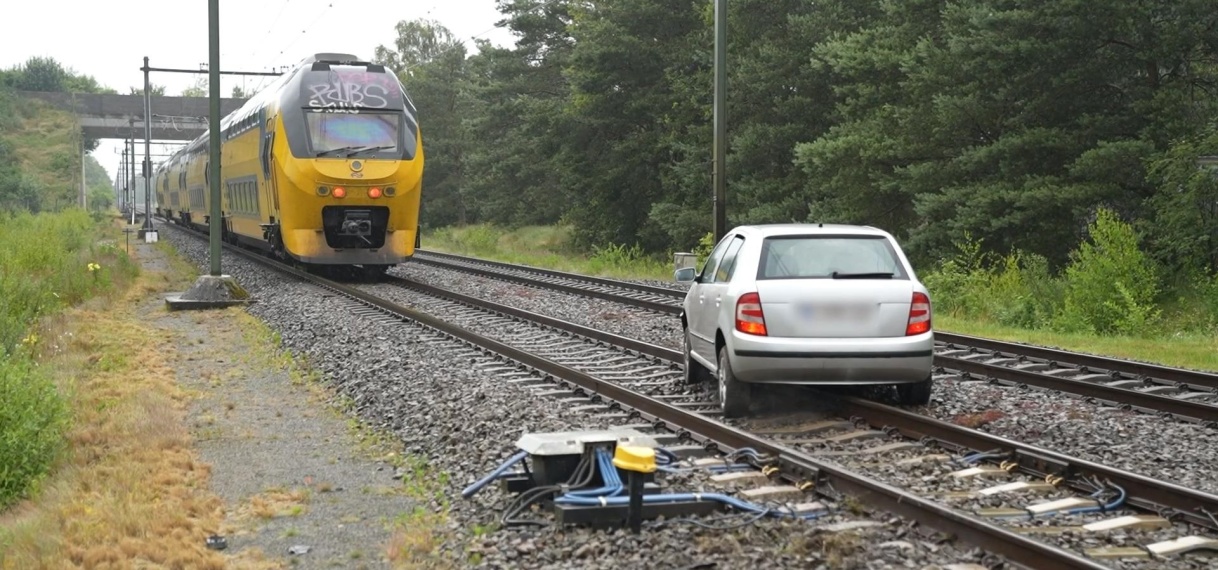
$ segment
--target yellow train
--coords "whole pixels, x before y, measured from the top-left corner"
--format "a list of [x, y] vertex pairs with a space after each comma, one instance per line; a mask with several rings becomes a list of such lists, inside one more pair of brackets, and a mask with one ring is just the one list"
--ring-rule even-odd
[[[362, 61], [350, 54], [320, 54], [310, 56], [221, 121], [221, 205], [224, 240], [262, 248], [280, 257], [311, 265], [360, 267], [375, 274], [409, 259], [416, 248], [424, 156], [416, 109], [396, 76], [382, 66]], [[158, 197], [158, 213], [178, 223], [206, 228], [210, 210], [208, 133], [190, 143], [156, 169], [153, 181]]]

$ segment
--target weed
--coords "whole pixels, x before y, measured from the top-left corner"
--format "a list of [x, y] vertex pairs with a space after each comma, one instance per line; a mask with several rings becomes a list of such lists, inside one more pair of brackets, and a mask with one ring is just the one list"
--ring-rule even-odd
[[976, 429], [994, 422], [1005, 417], [1004, 413], [998, 410], [991, 409], [983, 412], [959, 415], [952, 419], [952, 423], [972, 429]]

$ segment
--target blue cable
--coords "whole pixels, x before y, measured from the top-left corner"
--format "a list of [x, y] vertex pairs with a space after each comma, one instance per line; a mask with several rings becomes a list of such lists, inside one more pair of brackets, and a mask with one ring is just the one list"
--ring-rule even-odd
[[510, 468], [521, 461], [528, 456], [527, 452], [521, 451], [511, 457], [488, 475], [482, 479], [465, 488], [462, 492], [462, 497], [468, 499], [478, 492], [488, 484], [495, 480], [505, 476], [505, 472]]
[[607, 450], [599, 448], [596, 451], [596, 459], [602, 478], [604, 486], [596, 489], [573, 491], [569, 492], [568, 496], [583, 497], [615, 496], [620, 494], [624, 489], [620, 476], [612, 462], [612, 458]]
[[[1121, 487], [1116, 485], [1112, 485], [1118, 492], [1118, 496], [1109, 503], [1092, 507], [1080, 507], [1072, 509], [1053, 511], [1037, 514], [1029, 512], [1027, 518], [1032, 519], [1032, 518], [1062, 515], [1070, 515], [1100, 512], [1107, 512], [1120, 507], [1124, 504], [1127, 497], [1126, 491]], [[999, 517], [1003, 519], [1023, 519], [1023, 515]], [[1093, 498], [1102, 494], [1104, 490], [1102, 489], [1089, 496]]]
[[[677, 455], [666, 449], [661, 447], [655, 449], [657, 457], [657, 463], [668, 465], [667, 464], [679, 463], [679, 459]], [[658, 461], [662, 456], [665, 461]]]
[[[696, 493], [674, 493], [672, 494], [660, 494], [646, 495], [642, 497], [643, 503], [661, 504], [665, 503], [701, 500], [710, 500], [719, 502], [743, 511], [754, 513], [763, 513], [777, 517], [789, 516], [805, 520], [811, 520], [819, 517], [822, 513], [813, 513], [797, 515], [771, 509], [745, 502], [730, 496], [717, 493], [700, 494]], [[578, 506], [620, 506], [629, 504], [629, 497], [623, 496], [601, 497], [579, 497], [568, 494], [554, 499], [555, 504], [562, 504]]]

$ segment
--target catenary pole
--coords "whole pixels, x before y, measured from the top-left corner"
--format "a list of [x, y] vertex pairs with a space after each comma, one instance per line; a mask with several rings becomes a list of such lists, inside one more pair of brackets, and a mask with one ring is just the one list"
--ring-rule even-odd
[[152, 222], [151, 210], [151, 153], [150, 149], [151, 141], [151, 123], [150, 100], [151, 96], [149, 70], [149, 58], [145, 55], [143, 68], [144, 76], [144, 127], [145, 134], [144, 157], [142, 170], [144, 178], [145, 190], [144, 204], [145, 204], [144, 222], [140, 232], [141, 236], [154, 229]]
[[136, 181], [135, 158], [135, 138], [133, 122], [131, 119], [130, 123], [131, 133], [128, 141], [129, 147], [129, 157], [128, 164], [130, 180], [128, 205], [131, 211], [130, 225], [134, 225], [136, 216], [136, 203], [137, 196]]
[[727, 0], [715, 0], [714, 9], [714, 26], [715, 30], [713, 124], [714, 138], [713, 146], [714, 228], [714, 238], [717, 243], [727, 232], [726, 221], [726, 101], [727, 79]]
[[220, 181], [221, 171], [220, 91], [219, 0], [208, 0], [209, 18], [209, 137], [210, 227], [210, 274], [217, 277], [221, 275], [221, 234]]
[[85, 161], [86, 153], [84, 136], [82, 131], [81, 138], [81, 191], [80, 198], [81, 208], [87, 210], [86, 172], [85, 167]]

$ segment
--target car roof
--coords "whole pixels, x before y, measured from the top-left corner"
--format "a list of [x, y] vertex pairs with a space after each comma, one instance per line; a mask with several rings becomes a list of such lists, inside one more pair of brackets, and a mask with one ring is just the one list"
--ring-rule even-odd
[[891, 237], [887, 232], [873, 227], [867, 226], [840, 224], [791, 223], [787, 224], [769, 224], [740, 226], [732, 230], [747, 235], [756, 235], [762, 237], [771, 237], [793, 235], [840, 234], [866, 235]]

